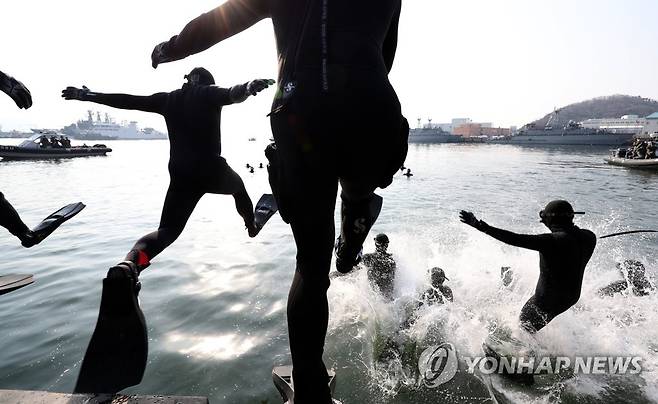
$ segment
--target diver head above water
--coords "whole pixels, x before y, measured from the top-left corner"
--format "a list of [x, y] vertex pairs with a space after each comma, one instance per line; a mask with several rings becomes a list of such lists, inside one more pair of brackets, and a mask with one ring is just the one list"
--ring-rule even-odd
[[182, 87], [193, 86], [214, 85], [215, 83], [214, 77], [212, 75], [208, 70], [202, 67], [197, 67], [189, 71], [191, 72], [187, 74], [183, 77], [188, 81]]
[[449, 279], [447, 278], [443, 269], [439, 267], [434, 267], [430, 269], [430, 272], [432, 287], [437, 288], [443, 285], [444, 282]]
[[644, 264], [639, 261], [631, 259], [627, 259], [622, 263], [617, 263], [617, 267], [622, 273], [626, 272], [626, 276], [636, 292], [643, 293], [646, 289], [650, 289], [651, 285], [646, 275], [646, 270]]
[[389, 239], [387, 235], [383, 233], [379, 233], [374, 239], [376, 252], [381, 253], [386, 253], [389, 243]]
[[544, 209], [539, 212], [540, 222], [547, 226], [550, 230], [557, 229], [563, 229], [573, 227], [574, 223], [573, 222], [574, 215], [579, 214], [583, 214], [586, 212], [575, 212], [571, 204], [564, 200], [555, 200], [548, 203]]

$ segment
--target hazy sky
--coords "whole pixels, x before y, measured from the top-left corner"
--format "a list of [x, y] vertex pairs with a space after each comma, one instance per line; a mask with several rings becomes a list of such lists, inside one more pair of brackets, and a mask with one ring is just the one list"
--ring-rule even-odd
[[[498, 125], [521, 125], [542, 116], [554, 107], [598, 96], [617, 94], [638, 95], [658, 99], [658, 0], [404, 0], [398, 52], [391, 78], [402, 102], [404, 112], [414, 126], [417, 118], [433, 117], [435, 123], [455, 117], [470, 117], [479, 121], [491, 121]], [[175, 89], [182, 84], [184, 74], [196, 66], [204, 66], [214, 74], [218, 84], [228, 86], [259, 77], [276, 78], [276, 56], [271, 23], [267, 20], [201, 54], [152, 70], [149, 56], [154, 45], [177, 33], [189, 20], [221, 3], [208, 0], [92, 0], [2, 0], [0, 31], [0, 69], [24, 82], [32, 91], [34, 106], [28, 111], [18, 110], [9, 97], [0, 97], [0, 123], [4, 130], [37, 127], [61, 127], [85, 116], [87, 108], [100, 109], [92, 104], [61, 100], [60, 91], [67, 85], [86, 85], [95, 91], [143, 94]], [[273, 94], [271, 90], [242, 104], [223, 109], [223, 129], [226, 137], [231, 130], [236, 136], [269, 131], [267, 114]], [[153, 114], [113, 110], [100, 106], [119, 120], [136, 119], [143, 125], [164, 129], [164, 120]]]

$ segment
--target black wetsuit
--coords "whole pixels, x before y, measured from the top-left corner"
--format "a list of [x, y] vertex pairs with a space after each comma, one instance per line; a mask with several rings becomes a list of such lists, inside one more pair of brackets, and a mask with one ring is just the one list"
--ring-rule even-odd
[[363, 264], [367, 266], [367, 274], [368, 278], [385, 298], [389, 300], [393, 300], [394, 290], [394, 283], [396, 267], [396, 264], [391, 254], [384, 252], [374, 252], [376, 253], [365, 254], [362, 259]]
[[4, 227], [13, 235], [17, 237], [22, 241], [24, 236], [29, 233], [29, 229], [21, 219], [17, 212], [9, 202], [5, 198], [1, 191], [0, 193], [0, 226]]
[[372, 225], [368, 211], [375, 188], [390, 185], [392, 177], [403, 164], [407, 152], [408, 124], [402, 115], [399, 101], [388, 79], [395, 55], [401, 0], [230, 0], [192, 21], [165, 45], [165, 54], [175, 60], [202, 51], [268, 17], [272, 19], [279, 56], [279, 93], [274, 102], [271, 123], [280, 163], [272, 181], [281, 216], [291, 224], [297, 247], [297, 266], [288, 301], [288, 326], [295, 384], [295, 403], [331, 403], [322, 355], [328, 322], [328, 304], [326, 294], [329, 284], [329, 273], [335, 234], [334, 211], [339, 179], [343, 189], [343, 225], [341, 236], [350, 254], [356, 256]]
[[454, 298], [453, 293], [450, 287], [441, 284], [438, 288], [430, 288], [424, 292], [420, 306], [426, 302], [430, 305], [439, 304], [443, 304], [445, 300], [452, 302]]
[[586, 266], [593, 253], [596, 243], [596, 236], [590, 231], [573, 226], [550, 233], [535, 235], [518, 234], [490, 226], [482, 221], [479, 230], [505, 243], [519, 247], [538, 251], [540, 255], [540, 273], [535, 292], [522, 309], [520, 316], [520, 320], [523, 327], [530, 332], [535, 332], [540, 330], [554, 318], [568, 309], [579, 300], [584, 272]]
[[[230, 194], [234, 196], [238, 212], [248, 224], [253, 222], [253, 207], [240, 176], [232, 170], [221, 154], [220, 118], [222, 106], [246, 99], [246, 84], [228, 89], [213, 86], [198, 86], [186, 85], [182, 88], [169, 93], [159, 93], [148, 96], [137, 96], [122, 94], [113, 94], [91, 93], [85, 100], [99, 103], [118, 108], [139, 110], [163, 115], [167, 125], [170, 143], [170, 158], [169, 163], [170, 183], [165, 200], [158, 230], [143, 237], [138, 241], [126, 258], [140, 265], [145, 264], [177, 239], [199, 200], [205, 193]], [[139, 184], [134, 184], [135, 192], [139, 192]], [[236, 93], [243, 96], [231, 96]], [[140, 255], [140, 251], [147, 256]]]
[[0, 91], [1, 91], [9, 95], [9, 93], [11, 90], [11, 85], [9, 77], [1, 71], [0, 72]]

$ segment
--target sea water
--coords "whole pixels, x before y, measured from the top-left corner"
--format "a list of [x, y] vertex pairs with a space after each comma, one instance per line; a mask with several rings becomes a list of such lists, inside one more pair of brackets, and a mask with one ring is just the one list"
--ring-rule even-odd
[[[398, 174], [389, 188], [377, 192], [384, 196], [384, 208], [371, 233], [387, 232], [398, 269], [393, 303], [384, 302], [369, 284], [364, 270], [333, 279], [329, 292], [331, 315], [325, 349], [325, 363], [337, 371], [336, 397], [347, 403], [394, 403], [483, 402], [465, 382], [452, 381], [434, 390], [420, 385], [411, 368], [400, 363], [379, 364], [372, 354], [379, 337], [397, 333], [407, 306], [429, 286], [428, 268], [441, 266], [454, 293], [454, 304], [420, 308], [411, 327], [402, 331], [406, 341], [450, 342], [461, 355], [482, 356], [482, 344], [492, 323], [515, 329], [520, 308], [533, 293], [538, 274], [538, 253], [502, 244], [459, 222], [459, 210], [469, 210], [492, 225], [526, 233], [546, 232], [537, 214], [550, 199], [566, 199], [587, 215], [576, 217], [577, 224], [600, 235], [626, 230], [658, 228], [656, 217], [658, 173], [607, 166], [603, 161], [607, 148], [530, 148], [490, 145], [411, 145], [406, 164], [415, 175], [410, 178]], [[0, 274], [33, 273], [36, 283], [0, 297], [0, 388], [71, 392], [97, 317], [102, 280], [108, 268], [121, 260], [137, 238], [157, 228], [167, 184], [168, 141], [106, 141], [115, 150], [107, 156], [54, 161], [0, 161], [0, 189], [30, 227], [60, 206], [82, 200], [88, 207], [37, 247], [27, 250], [0, 228]], [[201, 200], [181, 237], [143, 273], [140, 299], [149, 331], [149, 359], [143, 382], [126, 393], [193, 395], [208, 396], [213, 403], [277, 403], [281, 401], [271, 382], [271, 367], [290, 363], [286, 321], [286, 299], [295, 264], [295, 245], [289, 227], [276, 215], [256, 239], [249, 238], [229, 196], [207, 195]], [[537, 334], [537, 343], [548, 355], [614, 355], [643, 357], [643, 373], [634, 376], [580, 375], [557, 383], [523, 387], [494, 376], [489, 379], [499, 398], [514, 403], [581, 403], [658, 402], [658, 296], [600, 298], [595, 291], [622, 277], [614, 264], [628, 258], [643, 261], [654, 285], [658, 262], [658, 237], [649, 233], [600, 240], [585, 273], [581, 301]], [[223, 155], [243, 179], [254, 202], [269, 190], [265, 168], [249, 173], [245, 164], [267, 163], [262, 153], [267, 139], [227, 141]], [[500, 266], [511, 266], [516, 277], [512, 288], [501, 287]], [[366, 253], [374, 248], [371, 236], [365, 244]]]

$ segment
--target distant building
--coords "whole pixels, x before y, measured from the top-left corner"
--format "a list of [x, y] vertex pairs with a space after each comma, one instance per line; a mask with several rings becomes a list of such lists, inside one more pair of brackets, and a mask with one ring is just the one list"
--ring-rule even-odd
[[658, 112], [656, 112], [646, 117], [647, 123], [647, 125], [643, 128], [642, 133], [642, 134], [647, 135], [658, 133]]
[[494, 128], [492, 122], [486, 122], [476, 123], [470, 118], [453, 118], [450, 123], [433, 123], [432, 119], [428, 119], [427, 123], [423, 124], [421, 122], [421, 118], [418, 118], [418, 124], [417, 128], [422, 129], [439, 129], [445, 132], [466, 137], [477, 136], [506, 136], [511, 134], [510, 129], [504, 128]]
[[508, 136], [511, 134], [511, 130], [508, 128], [494, 128], [491, 123], [468, 123], [455, 128], [453, 131], [453, 134], [458, 135], [465, 137], [473, 137], [484, 136], [488, 137], [501, 136]]
[[584, 128], [597, 129], [603, 129], [615, 133], [632, 133], [634, 134], [642, 132], [643, 129], [649, 122], [647, 118], [641, 118], [637, 115], [626, 115], [619, 118], [589, 119], [580, 123]]

